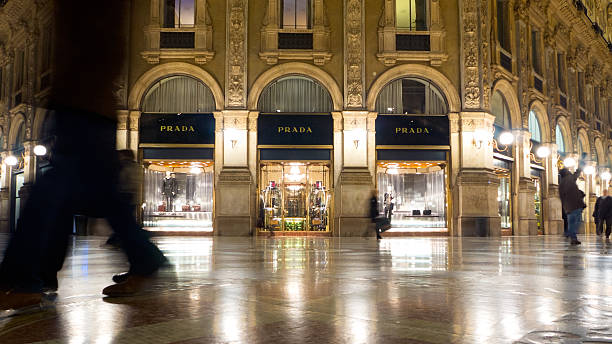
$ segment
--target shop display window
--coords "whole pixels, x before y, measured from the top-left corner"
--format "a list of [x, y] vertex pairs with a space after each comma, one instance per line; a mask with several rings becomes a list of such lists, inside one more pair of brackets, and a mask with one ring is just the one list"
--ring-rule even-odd
[[212, 162], [198, 161], [154, 161], [145, 163], [143, 199], [143, 224], [146, 229], [166, 229], [179, 228], [205, 230], [212, 230], [213, 194], [213, 182], [214, 176]]
[[409, 229], [447, 229], [446, 215], [447, 207], [446, 178], [446, 164], [442, 162], [379, 162], [377, 168], [377, 181], [380, 210], [382, 214], [391, 220], [392, 229], [400, 228]]
[[498, 188], [498, 195], [497, 199], [499, 203], [499, 213], [501, 220], [501, 228], [511, 228], [512, 221], [511, 220], [511, 187], [510, 175], [509, 171], [503, 170], [505, 171], [498, 171], [497, 173], [499, 178], [500, 184]]
[[259, 224], [263, 229], [271, 231], [329, 231], [329, 206], [331, 202], [331, 194], [329, 185], [330, 175], [329, 164], [290, 162], [267, 162], [261, 164], [260, 174], [261, 178], [259, 204]]
[[543, 234], [544, 227], [543, 225], [542, 202], [542, 198], [541, 179], [538, 177], [534, 177], [532, 178], [536, 191], [534, 197], [535, 208], [535, 212], [537, 224], [537, 229], [538, 227], [539, 234]]

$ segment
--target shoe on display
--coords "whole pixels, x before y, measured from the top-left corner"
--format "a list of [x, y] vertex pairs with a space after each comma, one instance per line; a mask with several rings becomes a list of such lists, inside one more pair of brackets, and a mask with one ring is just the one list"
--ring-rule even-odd
[[572, 239], [571, 241], [571, 245], [579, 245], [582, 243], [576, 239]]
[[110, 297], [118, 297], [131, 296], [136, 294], [144, 290], [147, 285], [155, 278], [151, 277], [133, 275], [129, 275], [125, 281], [107, 287], [103, 289], [102, 293]]
[[114, 274], [112, 278], [113, 282], [117, 283], [121, 283], [126, 281], [127, 280], [129, 276], [129, 272], [122, 272], [124, 273]]
[[26, 307], [39, 306], [41, 305], [42, 297], [42, 293], [24, 293], [12, 291], [0, 291], [0, 310], [16, 310], [21, 309]]

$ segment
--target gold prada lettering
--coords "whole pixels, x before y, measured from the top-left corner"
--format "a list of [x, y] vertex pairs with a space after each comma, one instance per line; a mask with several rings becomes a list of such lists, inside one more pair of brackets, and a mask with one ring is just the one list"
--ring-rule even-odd
[[412, 128], [395, 128], [395, 133], [398, 134], [430, 134], [430, 129], [428, 128], [422, 128], [418, 127], [416, 128], [410, 127]]
[[180, 125], [176, 125], [174, 126], [160, 126], [160, 132], [195, 132], [195, 130], [193, 126], [189, 125], [190, 126], [185, 125], [179, 126]]
[[312, 129], [309, 127], [278, 127], [277, 129], [278, 133], [303, 133], [301, 134], [308, 133], [312, 133]]

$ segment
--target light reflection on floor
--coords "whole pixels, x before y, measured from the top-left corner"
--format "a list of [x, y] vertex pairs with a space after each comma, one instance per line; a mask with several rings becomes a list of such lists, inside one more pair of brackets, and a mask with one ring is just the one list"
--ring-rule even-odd
[[[582, 247], [570, 247], [561, 237], [451, 238], [395, 238], [385, 239], [293, 237], [261, 238], [163, 237], [155, 239], [171, 261], [173, 268], [165, 270], [145, 294], [123, 299], [103, 299], [99, 291], [110, 282], [111, 275], [127, 268], [122, 253], [101, 247], [104, 238], [89, 237], [74, 239], [61, 276], [57, 306], [43, 312], [0, 319], [0, 343], [263, 343], [557, 343], [612, 342], [612, 257], [608, 252], [609, 246], [593, 236], [584, 239]], [[0, 238], [0, 248], [7, 242], [5, 236]]]

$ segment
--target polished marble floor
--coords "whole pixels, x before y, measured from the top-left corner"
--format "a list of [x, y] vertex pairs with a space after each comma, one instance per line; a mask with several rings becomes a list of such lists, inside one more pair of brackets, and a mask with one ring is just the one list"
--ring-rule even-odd
[[[55, 305], [38, 312], [14, 316], [0, 315], [0, 343], [183, 343], [488, 343], [612, 343], [612, 246], [593, 236], [583, 238], [583, 246], [571, 247], [560, 236], [508, 238], [393, 238], [380, 240], [355, 238], [345, 239], [285, 237], [277, 238], [207, 238], [163, 237], [155, 239], [172, 262], [173, 268], [163, 272], [146, 293], [128, 298], [102, 298], [101, 289], [110, 283], [111, 274], [125, 269], [126, 265], [120, 252], [101, 247], [104, 237], [82, 237], [74, 239], [60, 279], [60, 287]], [[7, 241], [0, 236], [0, 248]]]

